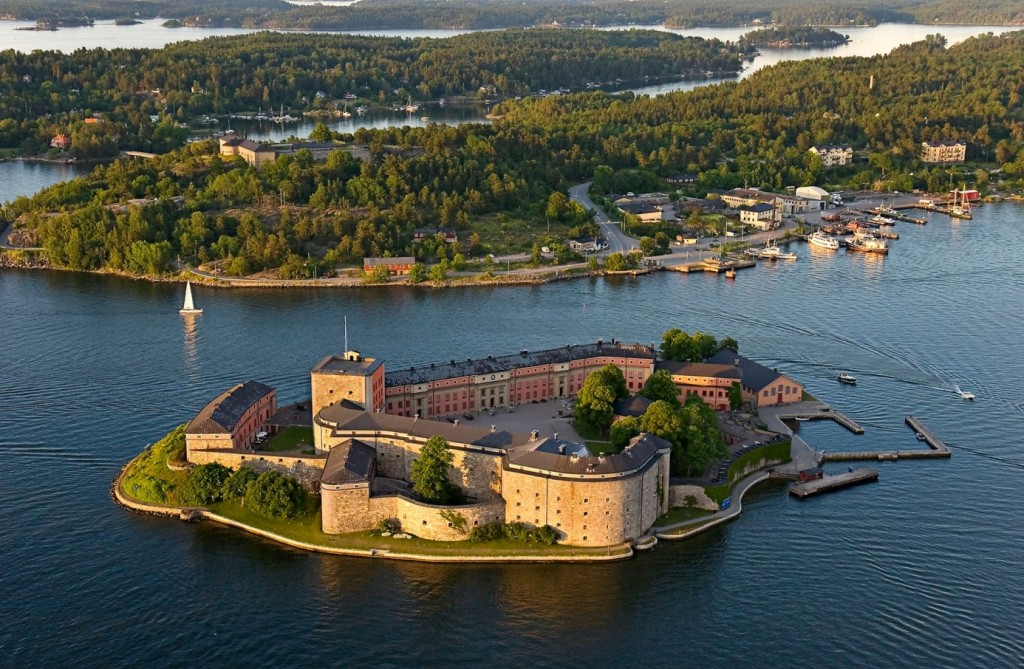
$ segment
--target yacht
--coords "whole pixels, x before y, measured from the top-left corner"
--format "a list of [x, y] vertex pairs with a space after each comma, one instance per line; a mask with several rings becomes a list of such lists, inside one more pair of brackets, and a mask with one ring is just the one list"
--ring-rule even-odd
[[832, 250], [837, 250], [839, 247], [839, 241], [835, 238], [827, 234], [820, 230], [817, 230], [808, 237], [808, 243], [814, 246]]
[[202, 314], [203, 310], [194, 306], [190, 282], [187, 282], [183, 305], [183, 306], [179, 311], [180, 314], [185, 315], [197, 315]]
[[856, 385], [857, 381], [855, 376], [846, 373], [842, 373], [837, 376], [837, 380], [841, 383], [849, 385]]

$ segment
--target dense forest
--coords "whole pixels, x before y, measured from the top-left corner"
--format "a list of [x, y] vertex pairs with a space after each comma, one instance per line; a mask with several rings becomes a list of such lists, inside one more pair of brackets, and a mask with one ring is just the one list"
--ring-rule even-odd
[[738, 42], [740, 47], [746, 52], [754, 51], [759, 47], [765, 47], [784, 48], [788, 47], [803, 48], [826, 48], [839, 46], [850, 42], [849, 37], [831, 30], [823, 28], [805, 27], [775, 27], [756, 30], [743, 35]]
[[49, 0], [0, 0], [0, 15], [24, 19], [66, 20], [163, 17], [180, 20], [184, 25], [228, 25], [305, 30], [340, 30], [442, 28], [474, 28], [487, 29], [555, 25], [588, 26], [665, 24], [678, 27], [747, 25], [757, 23], [773, 23], [790, 26], [817, 25], [867, 25], [885, 22], [950, 23], [990, 25], [1024, 24], [1024, 7], [1015, 0], [979, 0], [971, 4], [949, 0], [843, 0], [825, 3], [814, 0], [787, 0], [783, 3], [760, 0], [726, 0], [711, 4], [697, 0], [669, 0], [659, 3], [645, 3], [626, 0], [594, 0], [586, 3], [567, 0], [529, 0], [517, 3], [497, 3], [486, 0], [364, 0], [350, 6], [309, 5], [295, 6], [279, 0], [214, 0], [210, 2], [157, 0], [71, 0], [57, 4]]
[[[551, 195], [568, 184], [593, 179], [598, 188], [665, 182], [662, 178], [683, 171], [697, 175], [694, 194], [746, 184], [774, 189], [840, 179], [854, 186], [943, 191], [952, 177], [983, 185], [989, 171], [923, 165], [919, 159], [920, 141], [945, 138], [965, 139], [974, 166], [1000, 167], [1008, 188], [1024, 188], [1024, 34], [972, 38], [950, 49], [936, 36], [882, 56], [785, 62], [741, 80], [653, 98], [595, 92], [509, 101], [499, 107], [505, 117], [491, 124], [362, 130], [349, 139], [370, 146], [375, 159], [363, 163], [338, 150], [325, 163], [315, 163], [309, 154], [283, 157], [261, 170], [218, 156], [212, 142], [198, 143], [151, 161], [122, 160], [95, 170], [90, 176], [54, 186], [30, 198], [20, 198], [5, 209], [5, 216], [45, 246], [51, 262], [78, 269], [105, 267], [149, 274], [167, 271], [175, 255], [190, 263], [222, 259], [225, 272], [241, 274], [281, 266], [281, 276], [301, 276], [369, 255], [415, 255], [436, 260], [485, 253], [487, 227], [532, 218], [543, 232], [545, 216], [564, 227], [578, 224], [576, 211]], [[846, 172], [827, 172], [808, 148], [823, 143], [851, 143], [860, 157]], [[458, 228], [463, 245], [452, 249], [441, 241], [413, 242], [413, 228], [439, 226]], [[388, 145], [422, 149], [401, 155], [381, 150]], [[139, 206], [122, 206], [131, 198], [149, 198]]]
[[[265, 33], [174, 43], [162, 49], [82, 49], [69, 53], [0, 51], [0, 149], [16, 146], [24, 152], [45, 148], [57, 131], [71, 134], [71, 151], [80, 158], [107, 157], [120, 148], [159, 152], [180, 146], [186, 135], [176, 124], [202, 114], [225, 113], [274, 107], [301, 112], [330, 106], [348, 93], [376, 102], [435, 99], [451, 95], [522, 96], [544, 89], [580, 89], [614, 81], [642, 81], [646, 78], [677, 78], [704, 72], [735, 73], [741, 68], [739, 50], [715, 39], [687, 38], [659, 31], [535, 30], [475, 32], [447, 39], [408, 39], [360, 36]], [[85, 123], [86, 118], [101, 112], [105, 123]]]

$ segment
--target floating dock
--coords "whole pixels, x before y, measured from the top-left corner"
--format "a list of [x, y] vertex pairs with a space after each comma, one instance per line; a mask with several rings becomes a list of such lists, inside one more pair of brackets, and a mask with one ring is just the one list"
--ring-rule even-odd
[[877, 470], [861, 467], [836, 475], [827, 475], [822, 478], [796, 484], [790, 488], [790, 494], [801, 499], [811, 496], [863, 483], [876, 481], [879, 475]]
[[928, 450], [919, 449], [911, 450], [883, 451], [823, 452], [819, 456], [821, 462], [834, 461], [873, 460], [884, 461], [888, 460], [950, 458], [952, 451], [930, 429], [924, 426], [916, 417], [907, 415], [905, 419], [906, 424], [923, 437], [923, 441], [927, 444]]
[[664, 268], [684, 273], [697, 272], [703, 272], [722, 273], [730, 270], [734, 271], [740, 269], [755, 267], [757, 263], [752, 259], [744, 259], [728, 258], [723, 260], [716, 257], [690, 263], [668, 266]]

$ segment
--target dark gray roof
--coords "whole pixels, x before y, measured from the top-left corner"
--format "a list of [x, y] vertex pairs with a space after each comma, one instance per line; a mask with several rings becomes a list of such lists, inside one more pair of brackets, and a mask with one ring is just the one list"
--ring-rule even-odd
[[765, 203], [759, 203], [743, 208], [747, 211], [758, 212], [772, 211], [773, 209], [772, 205]]
[[841, 150], [849, 150], [852, 148], [848, 145], [819, 145], [811, 147], [818, 151]]
[[570, 362], [576, 360], [605, 356], [627, 356], [633, 358], [656, 359], [655, 351], [649, 346], [641, 344], [627, 344], [614, 341], [610, 342], [598, 342], [532, 352], [523, 351], [519, 354], [435, 365], [424, 367], [389, 371], [385, 373], [386, 387], [416, 384], [457, 377], [500, 373], [523, 367]]
[[426, 440], [433, 436], [441, 436], [454, 447], [459, 444], [503, 450], [531, 443], [531, 435], [504, 431], [492, 431], [488, 429], [455, 424], [444, 421], [437, 421], [380, 413], [370, 413], [332, 405], [321, 410], [315, 421], [324, 421], [339, 431], [367, 434], [378, 432], [388, 432], [408, 435]]
[[354, 439], [350, 439], [332, 448], [327, 458], [324, 469], [321, 475], [321, 484], [346, 484], [364, 482], [368, 482], [375, 469], [376, 453], [373, 447]]
[[638, 417], [644, 415], [648, 407], [652, 404], [651, 400], [640, 395], [630, 397], [617, 399], [613, 404], [613, 411], [615, 416], [625, 416]]
[[414, 264], [416, 261], [414, 257], [389, 257], [385, 258], [377, 257], [364, 257], [363, 266], [375, 266], [410, 265]]
[[263, 152], [270, 152], [274, 154], [275, 150], [272, 146], [248, 139], [240, 140], [236, 145], [238, 146], [258, 153]]
[[293, 143], [291, 148], [295, 151], [306, 149], [312, 151], [331, 151], [340, 148], [340, 147], [332, 143], [314, 142], [309, 141], [305, 142], [301, 142]]
[[655, 212], [660, 211], [660, 209], [650, 204], [642, 202], [630, 202], [617, 205], [620, 210], [626, 212], [634, 214], [654, 213]]
[[705, 362], [720, 364], [737, 364], [740, 371], [742, 385], [754, 391], [759, 391], [783, 375], [775, 370], [728, 350], [721, 350]]
[[597, 476], [628, 473], [643, 469], [650, 465], [659, 453], [671, 451], [671, 444], [665, 440], [646, 432], [634, 438], [623, 452], [614, 455], [579, 457], [548, 452], [539, 448], [526, 448], [509, 451], [508, 458], [510, 467], [520, 467], [568, 475]]
[[927, 141], [922, 143], [932, 147], [944, 146], [949, 147], [956, 146], [965, 144], [965, 142], [961, 140], [945, 139], [944, 140], [932, 141]]
[[247, 410], [267, 395], [276, 392], [273, 388], [257, 381], [252, 380], [238, 384], [216, 398], [203, 408], [190, 423], [186, 429], [187, 434], [231, 433]]

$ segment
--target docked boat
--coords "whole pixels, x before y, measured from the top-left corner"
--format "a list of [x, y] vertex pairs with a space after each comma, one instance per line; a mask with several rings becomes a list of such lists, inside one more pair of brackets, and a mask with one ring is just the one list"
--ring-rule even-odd
[[765, 245], [758, 253], [758, 258], [773, 260], [793, 260], [797, 259], [797, 254], [792, 252], [785, 252], [780, 249], [775, 242], [770, 240]]
[[852, 375], [846, 373], [842, 373], [837, 376], [837, 380], [841, 383], [848, 385], [856, 385], [857, 381], [856, 377]]
[[728, 279], [734, 279], [736, 275], [736, 271], [733, 269], [728, 269], [725, 273], [725, 277]]
[[876, 214], [876, 215], [870, 218], [869, 221], [874, 224], [881, 226], [890, 227], [895, 225], [895, 220], [885, 217], [880, 214]]
[[837, 250], [839, 247], [839, 242], [836, 238], [832, 237], [821, 230], [817, 230], [808, 236], [808, 243], [814, 246], [831, 250]]
[[420, 107], [419, 105], [412, 102], [411, 96], [409, 96], [407, 103], [403, 108], [406, 112], [410, 113], [414, 113], [418, 111]]
[[927, 438], [923, 433], [917, 432], [915, 436], [918, 441], [925, 441], [928, 439]]
[[180, 314], [185, 315], [197, 315], [202, 314], [203, 310], [200, 308], [196, 308], [193, 301], [190, 282], [187, 282], [183, 306], [179, 311]]
[[857, 235], [847, 241], [847, 249], [851, 251], [883, 255], [887, 255], [889, 250], [888, 245], [885, 241], [869, 234]]
[[359, 105], [361, 106], [357, 106], [355, 110], [358, 115], [362, 116], [366, 114], [369, 110], [367, 106], [363, 105]]
[[876, 233], [879, 237], [886, 239], [895, 240], [899, 240], [899, 234], [894, 231], [885, 230], [881, 230]]

